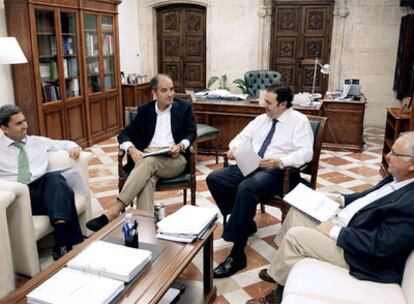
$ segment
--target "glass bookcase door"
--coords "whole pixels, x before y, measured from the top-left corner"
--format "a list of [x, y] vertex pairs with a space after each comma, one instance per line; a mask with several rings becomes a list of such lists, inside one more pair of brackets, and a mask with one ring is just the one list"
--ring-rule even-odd
[[63, 70], [65, 85], [66, 98], [69, 98], [79, 96], [81, 91], [80, 88], [79, 64], [78, 43], [76, 15], [74, 12], [61, 12], [60, 18], [61, 20], [62, 44], [63, 62]]
[[57, 61], [57, 46], [56, 41], [55, 18], [54, 10], [39, 10], [41, 9], [35, 11], [36, 19], [36, 30], [38, 49], [39, 63], [39, 67], [42, 89], [42, 95], [43, 103], [45, 103], [61, 99], [61, 91], [58, 62]]
[[114, 55], [114, 42], [113, 21], [114, 21], [112, 16], [107, 16], [103, 15], [101, 19], [102, 20], [101, 25], [103, 46], [104, 70], [104, 84], [105, 90], [107, 90], [115, 88], [115, 68], [114, 64], [115, 60]]
[[99, 43], [98, 28], [97, 15], [84, 15], [84, 32], [86, 61], [86, 65], [88, 85], [88, 92], [90, 93], [101, 92], [100, 83], [100, 76], [99, 53]]

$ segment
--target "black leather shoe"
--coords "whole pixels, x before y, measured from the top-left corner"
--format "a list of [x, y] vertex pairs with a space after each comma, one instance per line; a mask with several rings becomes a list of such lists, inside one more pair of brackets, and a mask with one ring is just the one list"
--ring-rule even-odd
[[269, 273], [268, 275], [268, 270], [266, 269], [262, 269], [259, 273], [258, 275], [260, 279], [261, 279], [268, 282], [272, 283], [276, 283], [272, 277], [270, 277]]
[[90, 220], [86, 223], [86, 227], [91, 230], [96, 232], [97, 231], [104, 227], [104, 226], [108, 224], [109, 221], [105, 214], [102, 214], [102, 215], [96, 218]]
[[213, 277], [216, 278], [224, 278], [232, 276], [234, 274], [240, 270], [246, 267], [246, 257], [245, 254], [242, 258], [238, 259], [236, 259], [231, 256], [230, 256], [223, 262], [216, 267], [213, 272]]

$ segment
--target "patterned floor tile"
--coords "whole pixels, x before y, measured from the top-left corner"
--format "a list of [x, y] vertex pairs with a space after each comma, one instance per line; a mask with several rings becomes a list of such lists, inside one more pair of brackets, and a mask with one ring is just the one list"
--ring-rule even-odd
[[[259, 232], [250, 237], [246, 251], [248, 266], [230, 278], [213, 280], [219, 293], [215, 303], [220, 304], [243, 303], [253, 297], [261, 297], [274, 288], [274, 285], [260, 280], [257, 275], [260, 270], [269, 266], [269, 261], [277, 247], [272, 241], [280, 228], [280, 210], [273, 207], [266, 206], [266, 213], [261, 213], [259, 208], [255, 217]], [[317, 190], [328, 192], [351, 193], [367, 189], [380, 180], [379, 167], [381, 163], [383, 139], [384, 134], [382, 130], [377, 128], [365, 128], [364, 138], [366, 142], [363, 153], [356, 153], [322, 150], [321, 154]], [[88, 149], [94, 153], [95, 157], [90, 164], [89, 173], [93, 201], [98, 203], [98, 206], [93, 206], [93, 210], [100, 210], [109, 208], [116, 198], [117, 190], [117, 142], [114, 137]], [[219, 164], [215, 164], [215, 156], [197, 155], [197, 204], [207, 207], [217, 208], [205, 182], [206, 176], [211, 172], [224, 166], [222, 157]], [[225, 242], [222, 238], [221, 214], [214, 236], [214, 265], [224, 261], [231, 249], [232, 243]], [[155, 198], [157, 202], [165, 202], [167, 214], [173, 212], [182, 206], [182, 190], [178, 191], [170, 191], [156, 192]], [[197, 255], [192, 263], [187, 267], [182, 276], [185, 280], [202, 281], [202, 257]], [[188, 192], [188, 201], [190, 196]]]

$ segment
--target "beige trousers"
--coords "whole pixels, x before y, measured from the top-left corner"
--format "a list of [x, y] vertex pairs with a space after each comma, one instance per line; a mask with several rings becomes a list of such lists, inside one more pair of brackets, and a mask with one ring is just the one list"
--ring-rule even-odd
[[278, 234], [275, 239], [275, 243], [279, 247], [275, 255], [272, 260], [268, 273], [275, 281], [282, 285], [286, 284], [287, 278], [290, 271], [295, 264], [306, 257], [310, 257], [349, 269], [349, 267], [344, 258], [344, 254], [343, 249], [336, 245], [336, 241], [315, 229], [318, 223], [294, 209], [295, 208], [291, 208]]
[[134, 198], [137, 197], [137, 209], [153, 212], [154, 194], [157, 182], [159, 178], [170, 178], [179, 175], [185, 168], [186, 164], [186, 160], [184, 156], [180, 155], [176, 158], [172, 158], [167, 156], [151, 156], [143, 158], [136, 162], [134, 167], [127, 179], [122, 190], [118, 195], [118, 199], [123, 202], [126, 206], [132, 203]]

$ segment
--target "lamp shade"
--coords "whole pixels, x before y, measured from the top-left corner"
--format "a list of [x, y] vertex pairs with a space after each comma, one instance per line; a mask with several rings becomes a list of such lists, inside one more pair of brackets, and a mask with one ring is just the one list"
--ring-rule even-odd
[[26, 63], [28, 62], [15, 37], [0, 37], [0, 64], [11, 64]]

